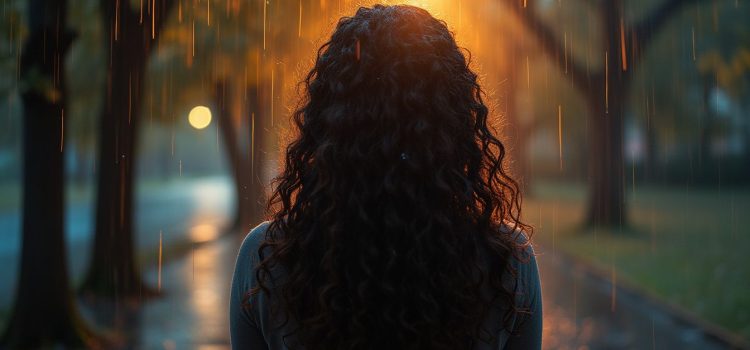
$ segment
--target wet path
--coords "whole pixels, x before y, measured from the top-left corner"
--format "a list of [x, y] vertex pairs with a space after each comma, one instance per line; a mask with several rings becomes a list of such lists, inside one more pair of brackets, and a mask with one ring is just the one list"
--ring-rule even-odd
[[541, 254], [538, 258], [543, 288], [543, 299], [545, 311], [544, 344], [546, 349], [726, 349], [726, 346], [707, 336], [699, 329], [676, 318], [662, 307], [619, 287], [614, 291], [611, 283], [592, 274], [586, 268], [577, 265], [563, 257], [545, 253], [543, 247], [537, 249]]
[[[196, 248], [183, 259], [164, 265], [162, 285], [167, 297], [148, 303], [143, 309], [142, 323], [138, 325], [140, 336], [134, 343], [138, 348], [151, 349], [161, 346], [165, 349], [221, 349], [228, 348], [229, 342], [228, 320], [229, 290], [237, 250], [241, 242], [240, 237], [226, 237], [214, 242]], [[154, 268], [145, 276], [152, 281], [156, 280], [157, 272]]]

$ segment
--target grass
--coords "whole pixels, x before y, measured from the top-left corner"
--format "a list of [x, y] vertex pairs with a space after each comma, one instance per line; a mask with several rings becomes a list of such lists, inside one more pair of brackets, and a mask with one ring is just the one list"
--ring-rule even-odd
[[582, 226], [586, 193], [583, 185], [541, 184], [534, 187], [534, 196], [526, 198], [523, 209], [525, 218], [536, 227], [535, 239], [542, 244], [547, 253], [559, 251], [572, 255], [601, 269], [616, 271], [617, 280], [639, 287], [663, 300], [676, 304], [704, 319], [737, 333], [746, 339], [750, 339], [750, 256], [747, 251], [750, 246], [750, 188], [717, 190], [684, 188], [639, 188], [628, 190], [629, 228], [613, 230], [583, 230]]

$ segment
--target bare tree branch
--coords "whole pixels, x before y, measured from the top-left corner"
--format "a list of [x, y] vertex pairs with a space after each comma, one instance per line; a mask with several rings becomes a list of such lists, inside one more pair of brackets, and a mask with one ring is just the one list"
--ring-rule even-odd
[[[550, 28], [546, 25], [542, 19], [537, 16], [533, 6], [534, 2], [533, 0], [527, 2], [525, 8], [519, 0], [501, 0], [509, 9], [515, 13], [522, 24], [537, 40], [541, 47], [548, 57], [552, 59], [559, 68], [561, 72], [566, 72], [577, 87], [586, 93], [590, 90], [591, 86], [589, 79], [589, 75], [584, 67], [565, 51], [566, 48], [561, 44], [559, 39]], [[564, 57], [568, 55], [567, 59]]]
[[[165, 23], [168, 19], [176, 1], [181, 1], [179, 0], [163, 0], [158, 3], [159, 5], [156, 13], [151, 14], [157, 17], [154, 19], [155, 35], [155, 40], [157, 39], [159, 34], [163, 30]], [[151, 1], [157, 1], [153, 0]]]
[[677, 15], [686, 6], [697, 3], [705, 2], [708, 0], [664, 0], [659, 6], [643, 19], [634, 24], [634, 31], [633, 32], [643, 49], [639, 50], [641, 53], [646, 51], [647, 47], [652, 41], [655, 36], [661, 31], [671, 18]]
[[138, 9], [134, 8], [127, 2], [117, 2], [114, 0], [100, 0], [101, 7], [105, 13], [106, 17], [115, 22], [119, 22], [121, 27], [125, 22], [132, 26], [141, 26], [140, 32], [144, 34], [143, 40], [149, 41], [156, 41], [170, 15], [172, 9], [177, 0], [154, 0], [150, 3], [153, 7], [148, 9], [142, 8]]

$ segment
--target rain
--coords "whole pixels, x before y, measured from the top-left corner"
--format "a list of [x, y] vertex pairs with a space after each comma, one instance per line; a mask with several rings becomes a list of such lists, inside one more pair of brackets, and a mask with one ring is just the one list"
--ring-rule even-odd
[[[268, 218], [265, 206], [283, 162], [287, 143], [295, 137], [291, 116], [305, 97], [302, 82], [342, 16], [351, 16], [362, 6], [405, 4], [422, 7], [447, 24], [480, 79], [493, 130], [506, 147], [504, 164], [519, 184], [523, 195], [521, 219], [533, 227], [531, 235], [541, 275], [544, 310], [543, 349], [750, 349], [750, 111], [750, 2], [743, 0], [43, 0], [0, 0], [0, 266], [0, 348], [185, 349], [230, 347], [228, 311], [230, 285], [237, 252], [248, 231]], [[367, 42], [353, 42], [357, 62], [366, 57]]]

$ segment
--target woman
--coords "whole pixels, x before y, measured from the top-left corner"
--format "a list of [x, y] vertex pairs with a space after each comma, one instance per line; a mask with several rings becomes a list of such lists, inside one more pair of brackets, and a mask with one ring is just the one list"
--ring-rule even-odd
[[539, 279], [533, 252], [523, 232], [529, 228], [520, 221], [520, 197], [517, 184], [503, 169], [504, 147], [488, 128], [488, 114], [477, 79], [446, 25], [422, 9], [409, 6], [377, 6], [359, 9], [355, 16], [341, 19], [329, 42], [320, 49], [314, 67], [305, 80], [305, 99], [292, 118], [298, 133], [286, 150], [285, 168], [277, 179], [271, 202], [272, 220], [253, 229], [241, 245], [231, 291], [230, 319], [233, 349], [537, 349], [541, 347], [542, 314]]

